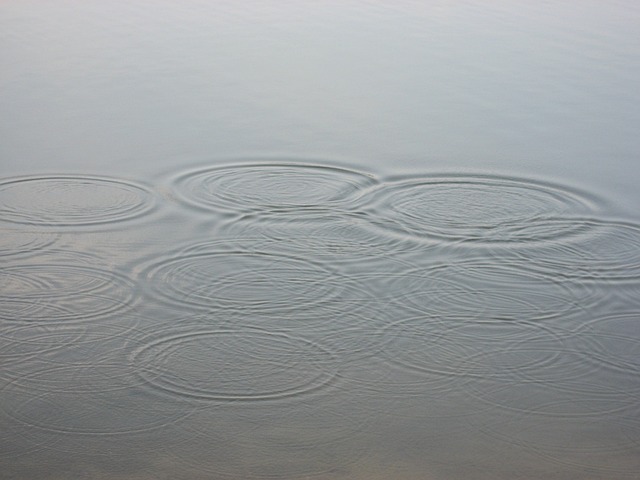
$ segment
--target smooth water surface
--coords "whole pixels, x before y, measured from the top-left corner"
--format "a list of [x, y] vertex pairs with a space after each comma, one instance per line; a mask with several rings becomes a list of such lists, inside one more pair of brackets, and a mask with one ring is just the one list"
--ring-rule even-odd
[[0, 8], [0, 260], [0, 477], [14, 479], [284, 479], [289, 480], [640, 479], [640, 172], [636, 164], [640, 154], [640, 8], [632, 1], [586, 2], [241, 2], [35, 2], [4, 2]]

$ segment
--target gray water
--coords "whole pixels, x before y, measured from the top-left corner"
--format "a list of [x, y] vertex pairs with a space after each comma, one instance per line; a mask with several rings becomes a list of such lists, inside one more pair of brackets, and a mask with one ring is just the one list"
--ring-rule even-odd
[[0, 479], [370, 479], [374, 480], [533, 479], [640, 479], [640, 140], [640, 8], [635, 1], [535, 2], [363, 1], [329, 2], [119, 2], [4, 1], [0, 7], [0, 443]]

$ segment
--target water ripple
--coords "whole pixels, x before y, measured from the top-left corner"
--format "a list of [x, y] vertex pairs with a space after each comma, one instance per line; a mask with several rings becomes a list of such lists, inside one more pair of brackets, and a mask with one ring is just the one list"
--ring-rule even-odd
[[235, 313], [223, 312], [226, 323], [231, 328], [258, 328], [268, 331], [303, 337], [313, 341], [318, 341], [330, 348], [337, 356], [340, 362], [344, 364], [357, 358], [369, 358], [378, 354], [386, 339], [376, 331], [388, 321], [388, 313], [381, 304], [377, 303], [374, 296], [365, 292], [360, 293], [354, 286], [354, 290], [345, 290], [339, 298], [322, 305], [315, 305], [310, 308], [301, 307], [297, 310], [286, 313], [263, 313], [255, 314], [239, 312]]
[[459, 175], [435, 175], [423, 178], [406, 180], [383, 184], [369, 194], [372, 222], [383, 230], [419, 239], [424, 237], [450, 241], [470, 241], [478, 243], [501, 243], [530, 242], [563, 237], [584, 227], [574, 224], [565, 225], [547, 224], [548, 220], [568, 215], [574, 216], [591, 212], [598, 207], [599, 201], [592, 196], [568, 188], [530, 180], [486, 175], [469, 176]]
[[34, 359], [39, 359], [57, 351], [62, 350], [81, 341], [87, 330], [86, 326], [68, 325], [61, 325], [53, 326], [27, 323], [25, 324], [5, 325], [0, 334], [0, 360], [3, 364], [2, 376], [5, 376], [9, 365], [24, 364]]
[[383, 352], [387, 361], [408, 369], [429, 374], [437, 374], [450, 377], [485, 379], [494, 377], [509, 378], [524, 371], [540, 369], [554, 363], [559, 351], [563, 349], [565, 332], [561, 333], [555, 329], [548, 328], [541, 324], [530, 322], [507, 322], [491, 325], [474, 323], [464, 319], [416, 317], [391, 324], [387, 329], [386, 334], [390, 339]]
[[135, 218], [149, 211], [154, 205], [153, 195], [145, 186], [111, 177], [79, 176], [35, 176], [7, 179], [0, 183], [0, 213], [3, 220], [16, 223], [45, 226], [84, 226], [109, 223]]
[[0, 269], [0, 320], [12, 323], [45, 323], [52, 324], [67, 322], [79, 322], [92, 318], [109, 315], [132, 307], [136, 299], [136, 289], [132, 281], [124, 275], [87, 265], [54, 262], [13, 265]]
[[276, 251], [264, 251], [256, 248], [255, 243], [244, 240], [233, 242], [208, 242], [197, 244], [176, 252], [144, 269], [141, 275], [155, 296], [178, 308], [193, 307], [201, 309], [231, 309], [253, 314], [258, 313], [283, 313], [295, 311], [331, 301], [339, 296], [344, 287], [337, 272], [324, 265]]
[[[352, 213], [308, 211], [293, 210], [287, 214], [253, 216], [233, 220], [221, 225], [218, 232], [222, 237], [237, 238], [254, 238], [257, 244], [269, 250], [277, 250], [315, 260], [330, 265], [353, 263], [366, 263], [386, 256], [399, 255], [418, 249], [415, 243], [383, 235], [374, 229], [362, 214]], [[419, 246], [422, 252], [428, 248], [424, 243]]]
[[638, 334], [640, 322], [640, 312], [626, 312], [601, 316], [585, 324], [576, 332], [583, 338], [587, 339], [592, 343], [585, 361], [596, 369], [603, 372], [604, 376], [612, 383], [625, 386], [626, 391], [634, 391], [640, 394], [640, 338]]
[[522, 260], [526, 268], [558, 278], [573, 278], [583, 280], [603, 281], [640, 279], [640, 225], [621, 222], [612, 222], [586, 218], [586, 219], [557, 221], [552, 223], [560, 228], [571, 228], [571, 225], [580, 226], [588, 225], [588, 229], [579, 235], [560, 241], [546, 242], [533, 248], [521, 248], [512, 250]]
[[156, 389], [190, 400], [221, 401], [253, 401], [286, 398], [312, 392], [328, 385], [337, 375], [335, 355], [318, 343], [284, 334], [250, 329], [237, 330], [215, 329], [190, 329], [169, 328], [167, 332], [162, 332], [140, 340], [141, 346], [132, 354], [132, 363], [144, 366], [137, 371], [143, 379]]
[[3, 228], [0, 237], [0, 257], [18, 257], [22, 258], [39, 253], [56, 242], [59, 238], [59, 234], [52, 232], [39, 231], [35, 230], [15, 229]]
[[[585, 360], [585, 355], [575, 355], [571, 365], [559, 357], [552, 367], [554, 376], [564, 372], [566, 380], [546, 381], [547, 372], [541, 371], [535, 372], [537, 380], [524, 381], [518, 377], [497, 379], [493, 378], [470, 385], [469, 392], [477, 400], [505, 412], [513, 412], [530, 415], [565, 418], [570, 417], [601, 417], [612, 414], [629, 413], [637, 406], [637, 393], [630, 392], [620, 386], [607, 388], [594, 382], [579, 362]], [[581, 380], [576, 381], [573, 377], [575, 370], [581, 370], [579, 374]], [[557, 352], [562, 356], [568, 352]]]
[[46, 434], [67, 435], [116, 435], [129, 434], [162, 428], [188, 417], [194, 411], [178, 405], [149, 398], [143, 391], [128, 389], [109, 392], [108, 396], [98, 392], [35, 392], [18, 388], [14, 384], [10, 384], [1, 391], [3, 399], [0, 409], [1, 413], [22, 426], [23, 432], [39, 443], [48, 438]]
[[174, 180], [173, 185], [178, 197], [189, 205], [201, 208], [236, 212], [258, 210], [296, 209], [314, 207], [349, 206], [363, 189], [376, 183], [375, 179], [369, 174], [331, 166], [288, 163], [256, 163], [207, 168], [181, 174]]
[[75, 323], [67, 324], [35, 323], [17, 324], [4, 329], [0, 339], [0, 357], [4, 367], [0, 373], [1, 378], [25, 389], [53, 392], [92, 392], [116, 390], [130, 387], [137, 367], [132, 365], [125, 360], [130, 349], [130, 342], [141, 319], [126, 314], [118, 323], [100, 322]]
[[404, 309], [433, 316], [441, 315], [480, 320], [486, 323], [509, 321], [517, 322], [528, 321], [538, 321], [573, 315], [604, 301], [604, 292], [578, 284], [566, 282], [529, 272], [518, 262], [500, 262], [474, 258], [424, 267], [420, 267], [391, 275], [386, 284], [386, 288], [392, 295], [391, 301]]

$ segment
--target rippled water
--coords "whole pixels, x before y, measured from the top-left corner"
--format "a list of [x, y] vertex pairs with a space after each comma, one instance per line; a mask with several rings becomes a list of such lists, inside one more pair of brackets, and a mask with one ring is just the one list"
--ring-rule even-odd
[[1, 93], [0, 268], [0, 477], [16, 479], [456, 479], [638, 479], [640, 470], [640, 233], [637, 132], [640, 122], [639, 8], [630, 2], [563, 4], [448, 2], [247, 3], [239, 6], [199, 2], [116, 5], [73, 1], [67, 4], [6, 2], [0, 8]]

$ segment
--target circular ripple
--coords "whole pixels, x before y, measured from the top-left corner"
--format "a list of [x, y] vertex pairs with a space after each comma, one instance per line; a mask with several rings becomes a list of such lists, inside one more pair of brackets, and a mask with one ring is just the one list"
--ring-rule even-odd
[[150, 210], [154, 206], [151, 192], [141, 185], [121, 180], [101, 177], [77, 176], [35, 176], [5, 180], [0, 183], [0, 212], [3, 220], [16, 223], [47, 226], [77, 226], [110, 223], [136, 217]]
[[610, 381], [616, 382], [620, 385], [624, 385], [627, 391], [638, 391], [640, 387], [640, 342], [640, 312], [630, 312], [611, 315], [596, 319], [584, 325], [577, 333], [582, 337], [590, 340], [594, 346], [584, 360]]
[[189, 329], [143, 340], [143, 346], [136, 350], [132, 358], [133, 363], [143, 365], [138, 373], [155, 388], [186, 399], [199, 400], [255, 401], [291, 397], [317, 390], [328, 384], [336, 375], [334, 355], [316, 343], [284, 334], [252, 330], [226, 330], [222, 329], [198, 330]]
[[3, 459], [3, 465], [9, 465], [10, 462], [22, 457], [30, 456], [29, 462], [31, 462], [33, 453], [39, 452], [51, 447], [60, 440], [59, 435], [54, 438], [40, 439], [33, 441], [23, 422], [16, 421], [4, 415], [2, 419], [2, 429], [0, 429], [0, 458]]
[[12, 323], [54, 323], [80, 321], [121, 311], [132, 306], [135, 299], [135, 286], [129, 279], [114, 272], [87, 266], [51, 263], [52, 264], [25, 264], [8, 267], [0, 270], [0, 319]]
[[[285, 314], [260, 314], [256, 315], [239, 313], [226, 316], [229, 328], [258, 328], [266, 331], [301, 336], [311, 341], [318, 341], [325, 345], [344, 363], [357, 358], [369, 358], [377, 355], [385, 339], [377, 331], [388, 319], [388, 315], [373, 297], [363, 297], [340, 298], [321, 306], [315, 306], [309, 310], [304, 308]], [[348, 291], [347, 295], [351, 295], [358, 292]]]
[[503, 242], [529, 242], [561, 237], [585, 227], [573, 224], [558, 228], [557, 224], [548, 225], [548, 220], [561, 216], [585, 214], [592, 211], [597, 203], [585, 195], [567, 188], [533, 181], [494, 176], [437, 176], [386, 184], [371, 193], [372, 222], [385, 230], [415, 237], [430, 237], [444, 240], [488, 243]]
[[592, 220], [566, 220], [553, 222], [560, 228], [568, 228], [572, 225], [588, 225], [588, 229], [583, 233], [562, 241], [547, 242], [534, 248], [523, 248], [514, 251], [525, 262], [526, 268], [542, 273], [558, 277], [573, 278], [584, 280], [619, 280], [640, 279], [640, 225], [626, 223]]
[[58, 234], [51, 232], [47, 232], [16, 229], [2, 229], [2, 235], [0, 235], [0, 257], [22, 257], [37, 254], [53, 244], [59, 238]]
[[500, 323], [505, 321], [522, 322], [537, 321], [577, 314], [603, 300], [597, 290], [568, 282], [564, 282], [525, 270], [519, 263], [495, 262], [474, 259], [463, 261], [410, 270], [404, 273], [394, 274], [387, 287], [391, 300], [406, 309], [429, 315], [449, 316]]
[[199, 308], [222, 308], [254, 313], [282, 313], [302, 309], [328, 301], [339, 295], [342, 288], [339, 275], [323, 266], [303, 259], [274, 252], [266, 252], [248, 247], [245, 242], [234, 249], [227, 244], [206, 244], [195, 246], [153, 265], [142, 273], [155, 295], [180, 308], [188, 306]]
[[[549, 417], [553, 416], [562, 418], [573, 417], [596, 417], [609, 414], [632, 411], [637, 406], [637, 395], [630, 393], [621, 385], [615, 388], [606, 389], [601, 385], [592, 385], [592, 391], [581, 390], [577, 391], [573, 389], [579, 382], [573, 381], [572, 370], [576, 370], [577, 362], [574, 358], [575, 365], [564, 371], [565, 375], [572, 378], [563, 384], [559, 381], [545, 382], [544, 378], [545, 374], [539, 376], [539, 381], [521, 381], [517, 378], [507, 379], [497, 379], [506, 381], [500, 381], [478, 382], [473, 384], [470, 389], [473, 396], [482, 402], [502, 410]], [[558, 361], [562, 365], [555, 366], [558, 374], [567, 366], [566, 362]], [[588, 376], [582, 371], [582, 377], [588, 380]]]
[[30, 324], [17, 324], [2, 329], [0, 336], [0, 358], [5, 368], [1, 375], [6, 376], [8, 365], [23, 364], [33, 359], [45, 357], [49, 354], [62, 350], [80, 341], [86, 332], [86, 327], [74, 325], [52, 327], [48, 325]]
[[[560, 417], [575, 416], [593, 416], [627, 410], [636, 406], [639, 384], [636, 380], [638, 370], [623, 370], [626, 364], [616, 364], [614, 353], [606, 361], [596, 338], [583, 327], [564, 330], [558, 324], [549, 326], [549, 330], [559, 341], [555, 343], [527, 339], [516, 344], [502, 342], [466, 358], [470, 365], [486, 364], [493, 365], [501, 375], [485, 376], [471, 385], [470, 392], [480, 401], [499, 408], [518, 412]], [[550, 361], [530, 364], [530, 368], [519, 368], [517, 358], [545, 358]]]
[[511, 378], [525, 370], [536, 370], [553, 363], [564, 344], [563, 336], [552, 330], [535, 323], [523, 322], [505, 323], [501, 325], [482, 325], [455, 318], [439, 319], [419, 317], [391, 324], [387, 329], [386, 334], [391, 340], [387, 342], [384, 351], [387, 361], [407, 369], [431, 375], [440, 375], [470, 379]]
[[114, 390], [131, 386], [131, 379], [137, 379], [133, 372], [134, 367], [125, 361], [132, 333], [136, 331], [136, 319], [129, 317], [121, 325], [98, 322], [83, 324], [20, 324], [4, 329], [0, 339], [0, 359], [5, 367], [0, 374], [1, 378], [12, 381], [17, 386], [51, 392], [92, 392]]
[[387, 256], [405, 253], [416, 249], [415, 243], [409, 242], [379, 234], [361, 214], [344, 214], [312, 212], [296, 210], [290, 213], [256, 218], [247, 218], [242, 221], [235, 220], [221, 226], [219, 233], [230, 238], [255, 238], [255, 244], [269, 250], [276, 250], [324, 262], [340, 263], [340, 264], [371, 261]]
[[3, 401], [0, 410], [6, 416], [23, 425], [25, 435], [38, 438], [44, 433], [87, 435], [117, 435], [140, 432], [164, 427], [185, 418], [194, 412], [179, 405], [160, 401], [156, 398], [150, 398], [142, 391], [134, 389], [125, 389], [107, 392], [36, 392], [19, 388], [12, 384], [2, 390]]
[[267, 210], [344, 205], [348, 206], [363, 188], [373, 185], [376, 181], [370, 175], [346, 169], [328, 166], [297, 164], [261, 163], [209, 168], [190, 172], [180, 175], [174, 182], [174, 187], [181, 199], [193, 206], [209, 209], [219, 209], [228, 211]]
[[17, 372], [10, 372], [7, 376], [11, 378], [13, 385], [33, 392], [63, 393], [68, 394], [72, 393], [85, 394], [114, 391], [127, 389], [142, 383], [137, 374], [137, 370], [143, 367], [129, 363], [120, 354], [120, 358], [93, 358], [82, 362], [78, 360], [73, 363], [52, 365], [40, 370], [33, 371], [32, 366], [26, 365], [31, 371], [25, 374]]
[[[395, 347], [404, 343], [397, 338], [389, 338], [384, 350], [377, 355], [360, 361], [350, 361], [341, 366], [340, 377], [348, 387], [348, 393], [357, 399], [361, 409], [368, 412], [377, 420], [385, 419], [395, 422], [408, 420], [412, 422], [433, 419], [440, 421], [445, 418], [464, 417], [478, 414], [479, 410], [489, 408], [470, 396], [463, 387], [473, 379], [440, 363], [427, 366], [419, 361], [412, 353], [408, 353], [412, 365], [408, 367], [404, 364], [407, 359], [391, 360]], [[431, 358], [436, 362], [445, 360], [443, 354], [447, 346], [441, 347], [436, 343], [423, 342], [424, 350], [434, 348]], [[414, 347], [420, 340], [415, 339]], [[424, 361], [430, 355], [425, 354]]]

